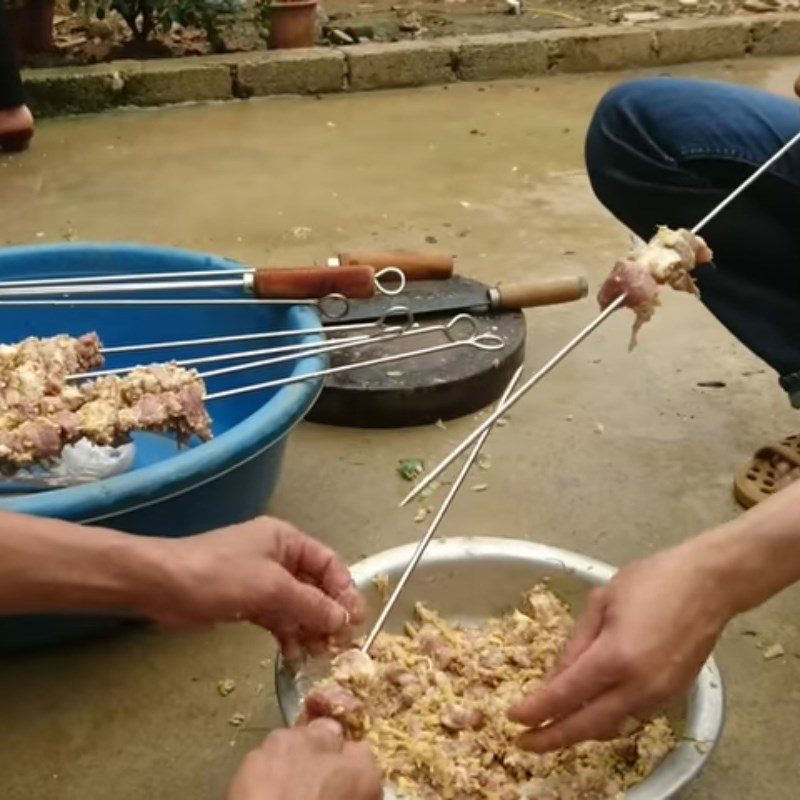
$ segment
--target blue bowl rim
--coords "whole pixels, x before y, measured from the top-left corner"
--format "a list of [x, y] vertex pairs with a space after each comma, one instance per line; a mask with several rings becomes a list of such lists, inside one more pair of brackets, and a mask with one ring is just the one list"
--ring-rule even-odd
[[[211, 441], [179, 453], [161, 462], [91, 484], [28, 494], [0, 501], [0, 510], [41, 516], [63, 518], [83, 523], [95, 523], [109, 517], [116, 517], [185, 493], [226, 474], [261, 454], [289, 433], [315, 401], [322, 389], [321, 379], [312, 379], [283, 387], [256, 411]], [[50, 245], [30, 245], [0, 249], [0, 276], [5, 258], [47, 253], [58, 254], [68, 250], [91, 253], [107, 253], [111, 250], [156, 258], [170, 258], [178, 255], [186, 261], [186, 269], [241, 269], [240, 263], [219, 257], [182, 249], [124, 243], [65, 243]], [[320, 326], [320, 319], [310, 307], [298, 305], [288, 308], [287, 321], [300, 329]], [[296, 375], [323, 369], [327, 361], [321, 355], [298, 360], [291, 374]], [[306, 338], [309, 342], [321, 340], [321, 335], [310, 334]], [[266, 428], [274, 432], [268, 437], [263, 436]]]

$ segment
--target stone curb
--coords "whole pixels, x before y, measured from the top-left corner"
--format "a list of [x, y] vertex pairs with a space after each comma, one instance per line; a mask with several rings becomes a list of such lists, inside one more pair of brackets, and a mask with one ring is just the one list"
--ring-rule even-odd
[[395, 88], [553, 74], [602, 71], [744, 57], [750, 55], [800, 55], [800, 12], [789, 12], [715, 19], [686, 19], [634, 27], [592, 27], [355, 46], [340, 49], [319, 48], [139, 62], [127, 61], [94, 66], [26, 70], [23, 76], [33, 110], [39, 116], [91, 113], [127, 106], [153, 106], [283, 94], [313, 94]]
[[163, 62], [144, 62], [137, 64], [135, 69], [123, 69], [120, 73], [125, 85], [119, 96], [122, 105], [153, 106], [175, 104], [189, 101], [200, 102], [225, 100], [233, 98], [233, 88], [230, 68], [224, 63], [199, 63], [191, 60], [185, 64], [178, 60]]
[[276, 51], [241, 55], [233, 60], [229, 59], [235, 97], [262, 96], [280, 94], [316, 94], [343, 91], [346, 87], [346, 59], [343, 52], [331, 49], [315, 48], [280, 52]]
[[355, 90], [385, 89], [449, 83], [457, 79], [455, 65], [458, 44], [456, 40], [440, 40], [404, 42], [391, 44], [370, 44], [351, 47], [344, 50], [348, 64], [348, 88]]

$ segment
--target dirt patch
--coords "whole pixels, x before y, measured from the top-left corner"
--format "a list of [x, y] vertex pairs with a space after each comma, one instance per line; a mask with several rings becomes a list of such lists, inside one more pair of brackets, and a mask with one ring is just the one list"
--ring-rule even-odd
[[248, 52], [265, 49], [264, 31], [258, 23], [256, 13], [250, 5], [241, 13], [222, 15], [219, 21], [221, 47], [212, 48], [204, 31], [196, 28], [174, 25], [167, 34], [153, 33], [146, 42], [136, 41], [122, 17], [111, 11], [102, 19], [90, 18], [81, 12], [71, 13], [66, 1], [58, 0], [54, 22], [54, 47], [51, 53], [23, 55], [22, 59], [24, 66], [43, 67], [92, 64], [127, 59], [141, 60], [206, 55], [215, 52]]
[[[326, 0], [320, 8], [319, 43], [343, 46], [370, 41], [402, 41], [452, 36], [592, 26], [600, 24], [634, 27], [671, 19], [725, 17], [744, 13], [756, 16], [762, 12], [800, 9], [800, 0], [636, 0], [620, 3], [613, 0], [511, 0], [424, 0], [402, 4], [395, 0]], [[205, 55], [214, 51], [202, 30], [175, 26], [166, 34], [153, 35], [147, 43], [135, 42], [121, 16], [111, 12], [101, 21], [70, 12], [65, 2], [59, 2], [55, 24], [55, 47], [52, 53], [24, 58], [28, 66], [51, 66], [105, 62], [120, 59], [141, 59]], [[221, 40], [216, 47], [217, 52], [250, 52], [266, 48], [263, 32], [251, 0], [242, 12], [223, 16], [220, 21]]]
[[[392, 0], [371, 0], [365, 3], [354, 0], [327, 0], [326, 9], [331, 25], [371, 29], [377, 38], [392, 39], [495, 33], [563, 27], [582, 27], [599, 24], [635, 25], [683, 16], [720, 16], [741, 12], [743, 3], [732, 0], [646, 0], [622, 3], [605, 0], [542, 0], [531, 3], [521, 0], [424, 0], [418, 3], [402, 4]], [[777, 4], [770, 9], [778, 10]]]

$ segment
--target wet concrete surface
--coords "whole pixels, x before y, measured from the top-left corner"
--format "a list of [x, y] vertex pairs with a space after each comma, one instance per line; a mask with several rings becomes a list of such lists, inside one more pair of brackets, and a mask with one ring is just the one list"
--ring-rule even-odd
[[[299, 264], [353, 246], [421, 247], [433, 236], [441, 247], [459, 254], [461, 272], [485, 281], [584, 272], [595, 287], [628, 240], [593, 198], [582, 169], [582, 138], [592, 109], [603, 90], [625, 76], [610, 75], [308, 100], [283, 100], [56, 121], [41, 125], [30, 154], [0, 163], [0, 241], [134, 240], [213, 251], [255, 264]], [[518, 407], [487, 445], [493, 467], [481, 476], [486, 492], [463, 492], [441, 534], [511, 536], [546, 542], [618, 563], [652, 552], [738, 513], [730, 493], [733, 469], [761, 443], [796, 430], [799, 423], [769, 370], [741, 347], [691, 298], [670, 294], [633, 355], [626, 352], [630, 317], [617, 315]], [[232, 625], [201, 633], [161, 634], [143, 629], [94, 643], [0, 660], [0, 796], [16, 800], [219, 798], [244, 753], [280, 722], [273, 694], [271, 638], [256, 629]], [[400, 457], [439, 458], [476, 423], [469, 417], [440, 428], [365, 432], [304, 425], [292, 437], [283, 478], [270, 510], [336, 546], [349, 561], [419, 536], [413, 510], [395, 508], [407, 488], [394, 469]], [[729, 721], [723, 745], [689, 796], [694, 800], [761, 798], [788, 800], [797, 796], [800, 681], [799, 591], [795, 588], [731, 625], [717, 653], [729, 683]], [[529, 312], [529, 365], [541, 364], [593, 315], [595, 306], [588, 302]], [[788, 92], [799, 63], [787, 60], [686, 68], [676, 72], [723, 78]], [[781, 642], [787, 657], [766, 662], [760, 646]], [[226, 676], [237, 681], [236, 691], [222, 699], [215, 685]], [[247, 715], [243, 729], [227, 723], [236, 711]], [[698, 381], [724, 381], [725, 388], [702, 389]]]

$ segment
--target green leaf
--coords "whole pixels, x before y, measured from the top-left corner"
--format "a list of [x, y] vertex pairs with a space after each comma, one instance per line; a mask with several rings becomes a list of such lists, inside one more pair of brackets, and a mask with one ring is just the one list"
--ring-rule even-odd
[[422, 460], [414, 458], [411, 459], [403, 459], [399, 461], [398, 471], [405, 480], [412, 481], [424, 472], [424, 464]]

